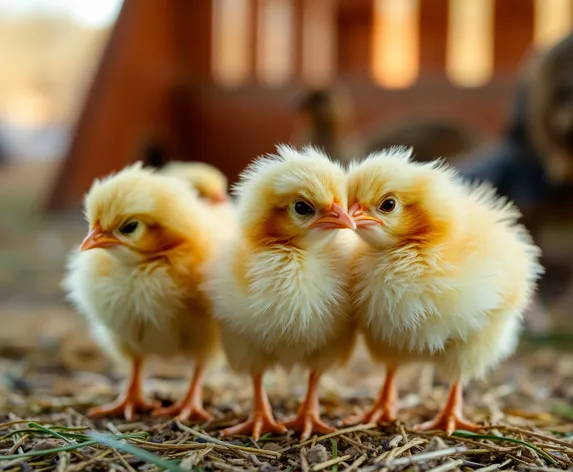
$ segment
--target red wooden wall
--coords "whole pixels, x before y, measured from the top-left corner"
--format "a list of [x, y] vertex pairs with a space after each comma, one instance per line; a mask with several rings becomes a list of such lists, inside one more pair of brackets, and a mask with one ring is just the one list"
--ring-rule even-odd
[[[125, 0], [78, 124], [72, 144], [48, 202], [49, 209], [62, 209], [76, 206], [94, 178], [108, 173], [144, 156], [146, 145], [159, 143], [171, 158], [207, 161], [219, 166], [232, 180], [254, 156], [273, 150], [275, 143], [289, 141], [293, 130], [292, 98], [305, 85], [301, 79], [301, 17], [305, 2], [318, 0], [294, 0], [294, 75], [290, 83], [280, 88], [266, 88], [257, 83], [254, 72], [246, 83], [234, 88], [224, 88], [211, 80], [212, 8], [210, 0]], [[495, 73], [488, 85], [472, 89], [457, 88], [447, 79], [445, 71], [448, 10], [448, 0], [420, 0], [420, 74], [416, 83], [406, 90], [388, 90], [375, 85], [370, 78], [371, 41], [374, 9], [372, 0], [319, 0], [330, 2], [336, 10], [337, 47], [336, 52], [336, 81], [344, 84], [354, 100], [359, 126], [370, 126], [414, 117], [447, 118], [476, 129], [490, 136], [496, 135], [502, 125], [519, 63], [531, 44], [533, 32], [533, 0], [496, 0], [495, 5]], [[257, 34], [253, 33], [251, 41], [252, 51], [257, 48]], [[251, 70], [255, 70], [255, 53], [251, 57]], [[264, 0], [251, 0], [256, 4]]]

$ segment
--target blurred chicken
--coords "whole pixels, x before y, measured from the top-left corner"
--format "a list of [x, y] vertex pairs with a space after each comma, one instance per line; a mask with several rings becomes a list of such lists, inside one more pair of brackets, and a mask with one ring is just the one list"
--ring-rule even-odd
[[144, 398], [141, 383], [141, 370], [144, 360], [153, 355], [164, 357], [182, 356], [195, 360], [196, 368], [189, 390], [184, 400], [166, 409], [156, 410], [155, 414], [178, 414], [181, 419], [197, 418], [206, 419], [211, 416], [202, 407], [202, 390], [204, 367], [216, 352], [218, 345], [218, 329], [211, 315], [210, 304], [198, 287], [202, 280], [201, 265], [210, 257], [217, 243], [216, 232], [210, 224], [210, 211], [181, 180], [157, 174], [138, 163], [94, 183], [85, 199], [85, 212], [90, 229], [78, 252], [72, 254], [64, 285], [73, 303], [88, 319], [100, 344], [110, 355], [131, 361], [131, 375], [125, 392], [112, 404], [92, 409], [89, 414], [94, 416], [122, 414], [131, 421], [135, 411], [156, 408], [157, 404]]
[[230, 236], [234, 233], [236, 226], [236, 210], [234, 202], [228, 194], [228, 181], [225, 175], [215, 167], [206, 163], [198, 162], [170, 161], [160, 169], [160, 173], [177, 178], [181, 179], [189, 184], [191, 188], [197, 191], [200, 199], [209, 206], [209, 208], [214, 217], [213, 220], [218, 227], [219, 234]]
[[[287, 146], [279, 146], [277, 155], [258, 159], [245, 171], [237, 188], [239, 228], [238, 236], [214, 262], [208, 287], [214, 301], [215, 312], [222, 325], [222, 340], [229, 364], [235, 370], [252, 376], [254, 391], [253, 411], [248, 421], [223, 431], [226, 435], [250, 432], [256, 440], [262, 432], [284, 432], [286, 427], [301, 427], [303, 439], [314, 433], [334, 430], [320, 420], [317, 388], [321, 374], [330, 367], [347, 360], [351, 352], [355, 336], [349, 310], [346, 284], [350, 268], [349, 245], [355, 236], [349, 230], [346, 235], [336, 230], [355, 227], [346, 210], [345, 174], [341, 167], [313, 148], [304, 148], [299, 152]], [[295, 419], [282, 425], [275, 421], [262, 382], [264, 372], [276, 364], [288, 368], [298, 364], [310, 369], [307, 395]]]
[[481, 141], [481, 136], [459, 124], [446, 120], [435, 120], [416, 118], [382, 126], [377, 125], [371, 130], [360, 129], [358, 133], [352, 130], [356, 127], [352, 101], [349, 94], [339, 88], [309, 90], [297, 103], [297, 115], [298, 135], [294, 138], [296, 142], [313, 145], [325, 150], [326, 154], [346, 164], [360, 156], [396, 145], [405, 145], [413, 148], [415, 152], [415, 160], [422, 162], [431, 161], [440, 156], [452, 161], [459, 155], [477, 147]]
[[362, 244], [357, 250], [353, 276], [352, 293], [357, 304], [357, 315], [362, 327], [367, 345], [374, 359], [388, 364], [386, 382], [374, 407], [358, 421], [381, 422], [394, 419], [396, 396], [394, 382], [397, 366], [408, 361], [433, 361], [451, 382], [449, 398], [442, 412], [433, 420], [420, 425], [419, 429], [444, 429], [450, 433], [457, 428], [475, 430], [478, 426], [462, 416], [462, 385], [472, 379], [481, 378], [500, 361], [512, 354], [517, 344], [523, 313], [530, 301], [542, 269], [538, 263], [539, 251], [524, 228], [517, 223], [520, 214], [510, 203], [496, 196], [492, 187], [472, 187], [462, 181], [454, 170], [439, 162], [422, 164], [411, 161], [411, 152], [405, 148], [394, 148], [374, 155], [350, 168], [348, 198]]
[[198, 192], [200, 198], [204, 199], [212, 205], [229, 202], [228, 189], [228, 182], [226, 176], [215, 167], [206, 163], [200, 162], [170, 161], [160, 168], [160, 173], [182, 179]]

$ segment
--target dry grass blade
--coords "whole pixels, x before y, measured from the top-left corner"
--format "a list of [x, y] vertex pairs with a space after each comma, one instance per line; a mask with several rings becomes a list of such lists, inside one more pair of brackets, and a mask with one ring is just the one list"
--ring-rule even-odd
[[557, 465], [559, 462], [546, 452], [534, 445], [525, 441], [520, 440], [503, 436], [487, 435], [483, 435], [467, 432], [457, 431], [453, 433], [453, 436], [464, 437], [471, 437], [496, 441], [505, 441], [514, 443], [519, 444], [528, 448], [534, 451], [545, 458], [554, 465]]
[[493, 464], [489, 466], [483, 467], [475, 470], [474, 472], [494, 472], [492, 471], [498, 470], [507, 465], [513, 461], [512, 459], [509, 459], [504, 462], [499, 464]]
[[117, 450], [121, 450], [137, 457], [158, 467], [166, 470], [170, 472], [186, 472], [185, 470], [173, 462], [164, 460], [154, 454], [127, 443], [123, 443], [108, 436], [93, 432], [89, 434], [94, 438], [94, 440], [111, 448]]
[[251, 453], [256, 455], [271, 456], [277, 458], [281, 456], [280, 451], [275, 451], [253, 448], [252, 447], [235, 445], [212, 437], [208, 435], [201, 433], [189, 427], [184, 425], [178, 421], [176, 421], [177, 426], [183, 431], [186, 431], [199, 438], [212, 443], [231, 449], [239, 450], [245, 452]]
[[[353, 432], [364, 431], [378, 427], [376, 424], [364, 424], [362, 425], [352, 426], [352, 427], [341, 429], [325, 435], [316, 437], [316, 436], [311, 439], [302, 442], [292, 447], [303, 447], [307, 445], [312, 444], [313, 442], [317, 443], [324, 440], [332, 438], [349, 433]], [[282, 452], [289, 448], [285, 448], [278, 452]]]
[[437, 467], [428, 470], [427, 472], [446, 472], [457, 468], [464, 462], [461, 460], [457, 460], [455, 461], [451, 461]]
[[313, 466], [311, 469], [312, 472], [317, 472], [345, 461], [351, 458], [353, 456], [349, 455], [345, 455], [343, 456], [337, 457]]

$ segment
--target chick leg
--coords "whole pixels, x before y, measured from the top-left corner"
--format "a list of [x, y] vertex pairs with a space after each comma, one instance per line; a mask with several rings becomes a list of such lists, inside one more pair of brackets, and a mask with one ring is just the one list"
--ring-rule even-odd
[[318, 394], [318, 383], [320, 378], [320, 374], [314, 371], [309, 374], [307, 395], [304, 401], [300, 407], [297, 416], [293, 420], [283, 423], [287, 428], [302, 428], [301, 439], [303, 440], [308, 439], [313, 432], [324, 433], [335, 431], [335, 428], [329, 426], [320, 420]]
[[159, 416], [168, 415], [170, 416], [177, 415], [177, 419], [184, 421], [191, 419], [197, 419], [206, 421], [212, 418], [212, 415], [203, 409], [202, 391], [204, 380], [204, 366], [197, 365], [186, 396], [180, 401], [169, 407], [157, 409], [153, 412], [153, 416]]
[[395, 380], [396, 378], [397, 366], [391, 363], [387, 368], [385, 381], [380, 391], [378, 398], [372, 408], [367, 412], [361, 415], [351, 417], [344, 420], [344, 424], [371, 424], [376, 423], [380, 424], [394, 421], [395, 419], [397, 405], [397, 390]]
[[461, 429], [471, 431], [478, 431], [482, 428], [478, 424], [468, 421], [463, 417], [462, 408], [463, 403], [462, 392], [462, 387], [461, 382], [457, 381], [452, 384], [446, 404], [441, 412], [432, 420], [421, 424], [416, 427], [417, 430], [445, 430], [449, 434], [453, 433], [456, 429]]
[[112, 403], [98, 407], [93, 408], [88, 411], [88, 416], [96, 417], [101, 416], [118, 415], [123, 414], [127, 421], [133, 421], [135, 411], [142, 411], [154, 409], [160, 406], [160, 402], [145, 399], [143, 394], [141, 382], [142, 360], [138, 358], [133, 360], [131, 374], [126, 390]]
[[248, 420], [235, 426], [226, 429], [221, 432], [223, 436], [246, 433], [252, 432], [252, 437], [257, 441], [261, 434], [266, 432], [279, 433], [286, 433], [286, 428], [274, 419], [272, 413], [272, 409], [264, 388], [262, 381], [262, 373], [253, 375], [254, 397], [254, 401], [253, 410]]

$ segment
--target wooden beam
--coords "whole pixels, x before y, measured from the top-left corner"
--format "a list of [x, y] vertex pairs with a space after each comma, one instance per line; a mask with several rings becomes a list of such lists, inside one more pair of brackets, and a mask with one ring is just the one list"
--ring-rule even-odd
[[446, 53], [447, 49], [449, 10], [448, 6], [449, 0], [419, 0], [419, 30], [420, 72], [421, 78], [434, 77], [443, 78], [446, 74]]
[[534, 35], [534, 0], [495, 0], [494, 13], [494, 76], [514, 75], [527, 51], [531, 47]]
[[374, 4], [373, 0], [342, 0], [339, 5], [338, 20], [338, 65], [337, 70], [339, 76], [353, 76], [370, 77], [371, 63], [372, 35], [374, 15]]

